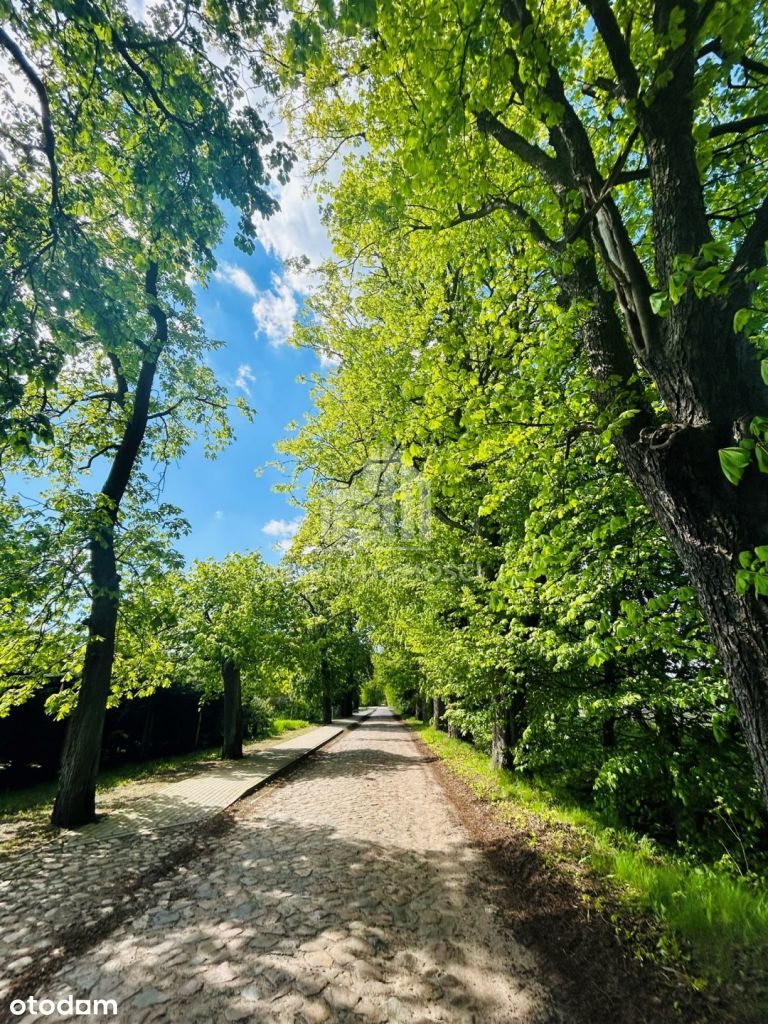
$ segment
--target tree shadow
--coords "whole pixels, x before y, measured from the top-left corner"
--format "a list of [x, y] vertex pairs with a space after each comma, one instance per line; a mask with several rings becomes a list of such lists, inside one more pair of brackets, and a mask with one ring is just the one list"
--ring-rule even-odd
[[239, 823], [220, 848], [216, 845], [174, 877], [154, 886], [161, 897], [151, 909], [123, 926], [101, 944], [97, 958], [73, 962], [46, 986], [46, 997], [116, 998], [121, 1007], [119, 1019], [129, 1024], [142, 1020], [148, 1000], [157, 1000], [154, 1019], [172, 1021], [235, 1019], [241, 1010], [252, 1021], [298, 1021], [325, 1018], [335, 1022], [385, 1019], [502, 1022], [559, 1021], [551, 999], [537, 982], [534, 957], [510, 941], [486, 909], [473, 855], [459, 850], [418, 852], [387, 844], [346, 838], [330, 827], [255, 819]]

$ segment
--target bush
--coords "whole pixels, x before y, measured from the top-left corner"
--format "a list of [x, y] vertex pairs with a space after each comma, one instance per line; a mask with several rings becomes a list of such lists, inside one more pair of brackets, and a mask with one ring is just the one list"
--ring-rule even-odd
[[244, 736], [255, 739], [265, 737], [271, 733], [274, 719], [274, 711], [272, 705], [267, 699], [260, 696], [254, 696], [243, 702], [243, 720]]

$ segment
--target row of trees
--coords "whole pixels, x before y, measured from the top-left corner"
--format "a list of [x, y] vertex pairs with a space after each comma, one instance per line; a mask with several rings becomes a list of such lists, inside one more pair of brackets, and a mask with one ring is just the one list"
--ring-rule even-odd
[[534, 7], [521, 0], [315, 5], [297, 1], [283, 36], [283, 57], [304, 97], [295, 136], [324, 140], [318, 167], [343, 143], [348, 152], [339, 182], [327, 182], [328, 219], [338, 257], [296, 340], [337, 357], [339, 369], [316, 387], [317, 416], [283, 447], [302, 479], [312, 474], [300, 538], [310, 560], [342, 563], [362, 616], [375, 632], [377, 675], [406, 706], [436, 700], [434, 715], [491, 749], [495, 762], [539, 773], [662, 837], [738, 849], [735, 836], [765, 847], [768, 791], [767, 503], [765, 325], [767, 65], [765, 8], [691, 0], [552, 0]]
[[180, 511], [158, 500], [163, 471], [200, 434], [210, 455], [232, 440], [231, 406], [250, 417], [247, 405], [233, 402], [210, 368], [209, 351], [217, 346], [197, 317], [193, 289], [216, 269], [213, 254], [225, 224], [222, 201], [236, 212], [239, 248], [252, 252], [259, 220], [277, 209], [271, 186], [284, 181], [294, 159], [251, 102], [277, 87], [263, 60], [263, 33], [277, 21], [277, 4], [170, 0], [135, 18], [123, 0], [2, 0], [0, 48], [4, 119], [0, 134], [0, 456], [7, 486], [0, 496], [0, 713], [7, 713], [43, 685], [56, 684], [47, 709], [69, 722], [52, 822], [69, 828], [92, 819], [106, 706], [177, 679], [224, 691], [224, 757], [242, 754], [241, 686], [258, 689], [267, 675], [297, 689], [320, 688], [325, 718], [342, 696], [349, 706], [368, 657], [348, 611], [333, 609], [321, 586], [307, 579], [299, 586], [252, 555], [198, 565], [184, 574], [173, 544], [187, 528]]

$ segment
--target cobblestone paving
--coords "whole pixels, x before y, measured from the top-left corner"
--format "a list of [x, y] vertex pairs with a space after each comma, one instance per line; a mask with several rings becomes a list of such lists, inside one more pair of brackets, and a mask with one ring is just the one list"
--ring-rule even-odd
[[537, 977], [535, 958], [502, 931], [489, 900], [489, 868], [472, 848], [436, 781], [405, 728], [383, 711], [318, 755], [291, 778], [244, 800], [234, 810], [235, 826], [223, 836], [206, 840], [204, 852], [156, 883], [143, 911], [61, 969], [35, 995], [40, 998], [116, 999], [122, 1024], [231, 1021], [278, 1022], [454, 1022], [542, 1024], [561, 1020]]
[[[264, 780], [336, 736], [353, 722], [340, 719], [335, 725], [311, 730], [265, 749], [256, 750], [239, 763], [206, 767], [181, 780], [124, 788], [121, 802], [115, 803], [115, 793], [101, 821], [74, 832], [61, 832], [59, 837], [21, 854], [0, 858], [0, 1002], [4, 999], [14, 979], [52, 954], [63, 937], [98, 925], [133, 898], [126, 894], [145, 874], [159, 870], [189, 844], [195, 833], [190, 827], [229, 805]], [[142, 794], [136, 799], [129, 798], [132, 788]]]

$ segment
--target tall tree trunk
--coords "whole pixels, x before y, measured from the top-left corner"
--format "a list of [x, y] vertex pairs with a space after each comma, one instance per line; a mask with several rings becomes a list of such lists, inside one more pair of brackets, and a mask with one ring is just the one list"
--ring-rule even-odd
[[768, 543], [768, 478], [755, 472], [747, 476], [738, 489], [726, 481], [719, 468], [718, 448], [724, 446], [710, 428], [688, 428], [678, 431], [664, 449], [656, 450], [637, 444], [625, 456], [632, 477], [689, 574], [722, 661], [763, 797], [768, 805], [768, 603], [752, 594], [738, 595], [735, 584], [739, 552]]
[[444, 724], [443, 718], [445, 709], [445, 705], [441, 697], [435, 696], [433, 699], [433, 711], [432, 724], [434, 729], [442, 729]]
[[[69, 722], [63, 753], [58, 789], [51, 817], [52, 824], [66, 828], [74, 828], [93, 820], [95, 813], [95, 788], [100, 756], [106, 706], [110, 690], [119, 602], [119, 577], [116, 566], [114, 532], [121, 502], [136, 464], [147, 427], [151, 395], [158, 360], [168, 340], [167, 316], [158, 304], [157, 289], [158, 264], [151, 260], [145, 279], [148, 310], [155, 323], [155, 337], [152, 345], [142, 347], [144, 357], [138, 373], [133, 405], [106, 479], [97, 500], [103, 518], [90, 537], [90, 567], [92, 602], [88, 622], [88, 637], [76, 707]], [[113, 365], [117, 379], [117, 394], [124, 396], [128, 389], [118, 359], [114, 356]]]
[[431, 710], [427, 698], [423, 695], [421, 703], [421, 720], [424, 725], [428, 724], [430, 720], [431, 714]]
[[501, 705], [497, 702], [494, 706], [492, 724], [491, 749], [491, 764], [494, 769], [508, 769], [512, 767], [512, 757], [510, 748], [512, 744], [512, 718], [510, 708]]
[[325, 650], [324, 649], [321, 659], [322, 710], [323, 725], [331, 725], [333, 718], [332, 691], [330, 673]]
[[221, 755], [221, 759], [232, 760], [243, 758], [243, 725], [241, 679], [240, 668], [233, 659], [226, 659], [221, 666], [224, 698], [223, 703], [223, 741]]
[[513, 749], [519, 741], [526, 727], [526, 693], [524, 688], [518, 688], [509, 698], [500, 697], [494, 704], [492, 727], [491, 761], [494, 768], [511, 769], [514, 765]]
[[77, 702], [67, 727], [58, 789], [51, 818], [53, 825], [72, 829], [93, 820], [95, 816], [95, 789], [100, 759], [102, 738], [114, 656], [119, 593], [119, 579], [116, 568], [113, 533], [111, 528], [103, 542], [92, 542], [90, 568], [94, 595], [88, 627], [88, 638]]
[[[640, 98], [641, 78], [609, 2], [587, 4], [613, 65], [621, 94], [630, 101], [648, 169], [655, 267], [654, 281], [648, 274], [607, 180], [599, 173], [588, 127], [569, 99], [559, 68], [549, 62], [543, 91], [562, 111], [549, 136], [555, 159], [514, 134], [488, 110], [477, 116], [478, 127], [539, 172], [562, 202], [564, 235], [569, 236], [568, 189], [579, 191], [593, 252], [575, 261], [577, 286], [571, 297], [589, 303], [583, 326], [584, 347], [598, 386], [593, 397], [614, 420], [620, 410], [633, 415], [614, 441], [628, 472], [690, 576], [722, 660], [763, 797], [768, 805], [768, 602], [752, 593], [738, 595], [735, 584], [739, 553], [768, 543], [768, 477], [751, 468], [737, 489], [721, 473], [717, 450], [739, 444], [754, 416], [768, 416], [768, 390], [762, 382], [755, 347], [732, 329], [735, 312], [749, 305], [755, 286], [753, 272], [765, 266], [768, 235], [768, 198], [757, 207], [725, 274], [728, 295], [700, 295], [688, 286], [663, 319], [653, 314], [650, 298], [655, 288], [666, 289], [678, 256], [696, 257], [712, 238], [694, 131], [694, 105], [698, 43], [706, 34], [707, 10], [694, 2], [656, 4], [653, 24], [658, 33], [667, 33], [674, 10], [677, 39], [667, 58], [664, 79]], [[537, 31], [527, 0], [501, 0], [501, 16], [515, 28]], [[637, 382], [645, 374], [652, 376], [665, 407], [661, 417]], [[615, 294], [609, 298], [600, 285], [593, 258], [596, 253]], [[528, 86], [512, 79], [517, 96], [527, 105]]]

